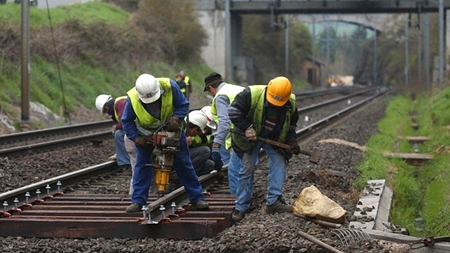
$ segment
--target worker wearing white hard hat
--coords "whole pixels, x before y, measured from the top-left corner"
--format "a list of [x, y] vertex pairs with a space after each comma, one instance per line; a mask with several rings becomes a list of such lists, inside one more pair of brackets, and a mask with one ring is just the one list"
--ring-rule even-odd
[[149, 189], [152, 181], [153, 163], [153, 155], [154, 147], [151, 142], [153, 138], [153, 133], [164, 126], [171, 132], [176, 132], [180, 134], [179, 149], [173, 156], [173, 167], [180, 181], [183, 185], [187, 193], [193, 208], [200, 210], [208, 210], [209, 206], [202, 191], [202, 187], [194, 170], [190, 156], [184, 131], [181, 130], [181, 123], [187, 115], [189, 107], [189, 103], [174, 80], [167, 78], [156, 78], [152, 75], [148, 74], [142, 74], [135, 80], [135, 86], [127, 92], [127, 101], [122, 118], [122, 123], [127, 137], [136, 143], [136, 163], [133, 176], [133, 193], [131, 197], [131, 205], [126, 208], [126, 212], [140, 212], [142, 207], [147, 204]]
[[211, 110], [212, 107], [210, 106], [204, 106], [200, 111], [205, 115], [207, 120], [207, 124], [206, 124], [210, 129], [214, 130], [218, 127], [217, 126], [214, 120]]
[[96, 108], [102, 113], [111, 116], [112, 121], [117, 124], [113, 124], [112, 133], [114, 137], [115, 150], [115, 154], [108, 159], [112, 160], [116, 160], [118, 166], [125, 170], [131, 170], [130, 159], [125, 147], [124, 140], [124, 133], [123, 128], [121, 123], [121, 119], [124, 109], [126, 101], [126, 96], [122, 96], [114, 99], [111, 95], [101, 94], [97, 96], [95, 103]]
[[[187, 137], [187, 141], [193, 166], [196, 172], [197, 176], [208, 174], [212, 172], [216, 169], [216, 161], [211, 159], [211, 149], [210, 151], [211, 136], [204, 133], [204, 129], [207, 128], [207, 118], [205, 114], [199, 110], [196, 110], [189, 113], [188, 118]], [[218, 160], [221, 164], [217, 164], [221, 169], [222, 165], [219, 155]]]

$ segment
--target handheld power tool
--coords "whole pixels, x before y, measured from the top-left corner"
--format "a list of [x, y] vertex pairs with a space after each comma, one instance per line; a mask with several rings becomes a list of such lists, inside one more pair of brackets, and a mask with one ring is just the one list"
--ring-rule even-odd
[[169, 181], [169, 176], [171, 171], [173, 167], [173, 162], [175, 153], [179, 151], [180, 141], [179, 135], [175, 132], [171, 132], [164, 130], [154, 132], [153, 136], [154, 140], [154, 145], [156, 152], [153, 152], [156, 154], [154, 159], [155, 177], [156, 182], [158, 190], [158, 194], [160, 197], [163, 196], [167, 185]]

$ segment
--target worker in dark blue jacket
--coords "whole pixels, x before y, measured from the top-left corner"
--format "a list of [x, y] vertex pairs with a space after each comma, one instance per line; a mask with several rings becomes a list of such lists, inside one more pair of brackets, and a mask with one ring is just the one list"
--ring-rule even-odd
[[154, 149], [152, 142], [154, 133], [164, 125], [169, 132], [179, 132], [179, 150], [173, 156], [173, 168], [188, 194], [190, 200], [193, 206], [198, 210], [206, 210], [210, 208], [202, 192], [202, 188], [191, 162], [189, 151], [184, 130], [181, 129], [181, 124], [188, 112], [189, 103], [174, 80], [167, 78], [156, 78], [149, 74], [142, 74], [137, 78], [135, 87], [129, 90], [125, 109], [122, 118], [122, 124], [127, 137], [131, 140], [135, 142], [136, 150], [136, 163], [133, 176], [133, 185], [132, 204], [126, 208], [126, 212], [136, 212], [141, 211], [142, 206], [147, 205], [148, 194], [151, 183], [152, 173], [154, 169], [152, 156]]

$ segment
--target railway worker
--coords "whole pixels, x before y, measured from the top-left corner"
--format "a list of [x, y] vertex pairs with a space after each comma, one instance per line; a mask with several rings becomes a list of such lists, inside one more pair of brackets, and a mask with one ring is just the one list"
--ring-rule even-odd
[[[213, 140], [214, 138], [214, 134], [217, 128], [217, 125], [212, 114], [210, 105], [201, 108], [200, 111], [206, 116], [207, 122], [207, 126], [204, 130], [204, 134], [208, 135], [210, 139], [210, 143], [209, 145], [211, 149], [212, 147]], [[222, 170], [223, 166], [222, 160], [219, 152], [211, 152], [211, 158], [215, 163], [215, 169], [218, 173], [217, 175], [218, 181], [222, 181], [224, 177], [223, 172]]]
[[[273, 79], [266, 85], [257, 85], [248, 87], [236, 96], [229, 108], [229, 116], [235, 127], [232, 136], [234, 150], [241, 159], [243, 167], [239, 174], [235, 209], [232, 214], [232, 221], [237, 222], [243, 219], [250, 206], [253, 190], [254, 172], [261, 147], [269, 157], [268, 192], [266, 196], [266, 213], [270, 214], [286, 212], [292, 212], [292, 207], [284, 202], [282, 196], [287, 164], [292, 155], [300, 153], [300, 148], [296, 140], [296, 125], [299, 117], [296, 109], [295, 96], [291, 92], [291, 83], [287, 78], [280, 76]], [[275, 147], [258, 139], [258, 137], [274, 140], [279, 142], [286, 143], [292, 147], [288, 150], [282, 150]]]
[[220, 154], [217, 158], [211, 157], [211, 151], [209, 146], [210, 144], [211, 136], [204, 133], [207, 128], [207, 120], [206, 115], [199, 110], [196, 110], [189, 113], [188, 120], [189, 120], [187, 130], [187, 141], [189, 148], [191, 160], [194, 168], [196, 172], [197, 176], [208, 174], [215, 170], [219, 165], [221, 169], [222, 164], [220, 158]]
[[[211, 110], [211, 106], [208, 105], [201, 108], [200, 111], [201, 112], [204, 114], [207, 120], [207, 126], [204, 130], [204, 133], [208, 135], [214, 134], [212, 133], [217, 129], [217, 125], [214, 120]], [[212, 137], [214, 136], [209, 136]]]
[[213, 72], [204, 78], [205, 85], [204, 92], [208, 91], [214, 97], [211, 106], [211, 112], [217, 125], [217, 128], [215, 133], [211, 150], [213, 152], [220, 152], [222, 162], [224, 166], [228, 166], [228, 176], [230, 191], [231, 194], [236, 194], [239, 170], [243, 167], [238, 156], [231, 150], [231, 141], [230, 130], [233, 126], [228, 115], [228, 108], [237, 94], [244, 90], [244, 87], [227, 83], [223, 81], [222, 77], [220, 74]]
[[186, 86], [186, 91], [185, 89], [184, 93], [187, 98], [190, 96], [188, 95], [192, 93], [192, 86], [191, 81], [189, 76], [187, 76], [184, 70], [181, 70], [178, 74], [183, 82], [184, 82]]
[[111, 119], [116, 123], [113, 127], [112, 133], [114, 137], [115, 151], [115, 155], [109, 158], [116, 160], [118, 166], [125, 170], [131, 170], [130, 162], [130, 158], [126, 150], [124, 142], [124, 133], [123, 128], [121, 123], [121, 119], [124, 109], [126, 101], [126, 96], [122, 96], [115, 99], [110, 95], [101, 94], [97, 96], [95, 103], [97, 109], [104, 114], [111, 116]]
[[163, 125], [167, 126], [167, 131], [180, 131], [180, 142], [179, 151], [174, 154], [173, 167], [179, 179], [185, 188], [193, 207], [198, 210], [208, 210], [209, 206], [202, 192], [202, 187], [196, 175], [189, 155], [189, 151], [184, 131], [179, 127], [182, 121], [188, 113], [189, 103], [183, 95], [175, 81], [169, 78], [156, 78], [149, 74], [142, 74], [137, 79], [134, 87], [127, 92], [127, 101], [122, 118], [122, 124], [127, 137], [135, 143], [136, 149], [136, 164], [134, 169], [133, 182], [133, 193], [131, 198], [132, 204], [126, 208], [126, 212], [139, 212], [143, 206], [147, 204], [148, 194], [152, 179], [153, 165], [153, 159], [152, 155], [154, 148], [151, 142], [153, 132]]
[[183, 78], [180, 73], [178, 73], [175, 80], [178, 85], [180, 89], [184, 96], [185, 95], [186, 97], [186, 91], [187, 85], [184, 81]]
[[[115, 138], [115, 146], [116, 154], [109, 159], [116, 159], [118, 165], [122, 167], [125, 170], [130, 171], [133, 177], [136, 157], [135, 146], [134, 142], [128, 139], [125, 134], [123, 130], [122, 126], [120, 122], [124, 109], [126, 101], [127, 96], [121, 96], [114, 100], [110, 95], [101, 94], [97, 97], [96, 102], [96, 107], [103, 112], [104, 109], [108, 115], [110, 115], [113, 121], [117, 122], [113, 129], [113, 134]], [[151, 193], [157, 193], [157, 188], [155, 180], [153, 180], [150, 190]], [[130, 186], [129, 193], [131, 196], [133, 191], [132, 184], [132, 176], [130, 180]], [[112, 108], [115, 112], [110, 112]], [[102, 103], [105, 106], [101, 107]], [[104, 101], [108, 101], [105, 104]]]

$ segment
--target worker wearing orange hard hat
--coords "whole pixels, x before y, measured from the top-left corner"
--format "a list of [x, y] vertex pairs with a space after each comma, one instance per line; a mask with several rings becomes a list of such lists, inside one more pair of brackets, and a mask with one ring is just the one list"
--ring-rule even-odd
[[[230, 119], [234, 126], [232, 137], [232, 146], [235, 153], [241, 158], [243, 168], [239, 171], [235, 209], [232, 214], [232, 221], [237, 222], [242, 220], [249, 209], [253, 191], [254, 174], [260, 150], [264, 149], [269, 158], [268, 190], [266, 198], [267, 207], [265, 212], [269, 214], [275, 213], [292, 212], [292, 206], [286, 204], [282, 197], [287, 164], [292, 155], [301, 152], [296, 140], [296, 125], [299, 117], [297, 111], [295, 101], [295, 95], [291, 93], [292, 89], [291, 82], [285, 77], [280, 76], [273, 79], [266, 85], [255, 85], [247, 87], [235, 97], [228, 110]], [[288, 150], [280, 149], [264, 141], [264, 138], [287, 144], [292, 147]]]

